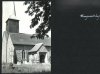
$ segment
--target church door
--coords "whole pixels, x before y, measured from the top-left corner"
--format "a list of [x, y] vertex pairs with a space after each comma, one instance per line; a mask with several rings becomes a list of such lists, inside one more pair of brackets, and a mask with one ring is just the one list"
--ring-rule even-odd
[[45, 55], [41, 54], [40, 57], [40, 63], [44, 63], [45, 61]]
[[40, 52], [40, 63], [45, 63], [45, 60], [46, 52]]

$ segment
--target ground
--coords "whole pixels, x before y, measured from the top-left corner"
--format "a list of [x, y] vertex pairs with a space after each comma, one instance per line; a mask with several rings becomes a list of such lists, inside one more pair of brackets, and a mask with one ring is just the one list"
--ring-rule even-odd
[[13, 64], [15, 65], [11, 64], [2, 64], [2, 73], [30, 73], [43, 74], [51, 74], [51, 65], [45, 64], [38, 64], [26, 65], [28, 64], [17, 65]]

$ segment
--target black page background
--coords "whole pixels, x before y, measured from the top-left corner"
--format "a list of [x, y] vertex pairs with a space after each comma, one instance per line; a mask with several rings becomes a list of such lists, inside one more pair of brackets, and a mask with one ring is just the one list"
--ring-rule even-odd
[[[99, 14], [100, 16], [100, 8], [99, 1], [93, 5], [91, 5], [93, 1], [92, 0], [88, 1], [90, 0], [52, 0], [52, 22], [51, 20], [52, 28], [52, 33], [51, 35], [52, 39], [51, 43], [52, 41], [52, 61], [51, 74], [100, 74], [100, 54], [100, 19], [98, 20], [95, 19], [97, 18], [88, 18], [86, 22], [84, 19], [85, 18], [80, 18], [80, 14], [90, 15], [93, 14]], [[67, 5], [67, 1], [70, 1], [72, 2], [69, 2], [69, 6]], [[76, 6], [73, 5], [74, 2], [77, 2]], [[83, 4], [82, 6], [78, 4]], [[1, 19], [3, 19], [2, 18], [2, 14], [1, 15]], [[90, 5], [86, 4], [89, 3], [90, 3]], [[1, 20], [1, 25], [2, 23], [2, 21], [3, 20]], [[76, 1], [80, 1], [80, 2], [77, 3], [78, 2]], [[1, 9], [2, 11], [2, 6]], [[42, 1], [44, 0], [40, 0]], [[94, 0], [96, 1], [98, 0]], [[86, 3], [83, 3], [84, 2]], [[2, 29], [2, 26], [1, 27]], [[2, 34], [1, 35], [2, 37]], [[2, 46], [2, 43], [1, 44]]]
[[[56, 1], [52, 1], [52, 68], [51, 73], [54, 74], [100, 74], [100, 18], [99, 20], [95, 20], [98, 18], [88, 18], [87, 20], [83, 20], [86, 18], [80, 18], [81, 13], [82, 14], [87, 15], [96, 15], [96, 14], [100, 15], [100, 1], [94, 0], [96, 1], [90, 0], [54, 0]], [[93, 5], [94, 2], [98, 2], [96, 3]], [[75, 5], [73, 4], [78, 3]], [[69, 2], [69, 3], [66, 2], [70, 1]], [[81, 2], [76, 2], [79, 1]]]

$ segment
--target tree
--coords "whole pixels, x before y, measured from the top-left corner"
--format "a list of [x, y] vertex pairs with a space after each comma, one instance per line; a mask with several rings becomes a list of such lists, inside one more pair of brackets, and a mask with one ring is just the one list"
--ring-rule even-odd
[[26, 13], [30, 16], [36, 15], [35, 16], [35, 17], [31, 19], [31, 23], [30, 28], [34, 28], [37, 24], [38, 26], [38, 24], [42, 17], [43, 21], [42, 23], [41, 21], [41, 25], [40, 23], [38, 27], [36, 30], [36, 34], [34, 34], [30, 37], [32, 38], [36, 37], [40, 39], [44, 39], [45, 36], [50, 37], [46, 34], [51, 30], [51, 23], [50, 25], [51, 15], [51, 1], [26, 1], [25, 0], [24, 5], [28, 5], [27, 10], [24, 12]]

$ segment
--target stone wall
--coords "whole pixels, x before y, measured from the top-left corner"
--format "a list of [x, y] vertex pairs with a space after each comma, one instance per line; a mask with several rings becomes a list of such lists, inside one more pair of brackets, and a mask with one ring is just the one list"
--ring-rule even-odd
[[48, 54], [48, 59], [51, 64], [51, 46], [45, 46], [48, 51], [49, 51]]
[[35, 45], [20, 45], [16, 44], [18, 45], [14, 45], [16, 53], [17, 61], [20, 62], [21, 62], [22, 58], [22, 50], [26, 51], [25, 52], [25, 59], [23, 60], [26, 60], [28, 62], [29, 61], [28, 56], [28, 51], [32, 49], [34, 46]]
[[6, 58], [7, 60], [6, 53], [6, 45], [7, 41], [5, 37], [5, 33], [3, 36], [2, 45], [2, 63], [6, 63]]
[[[17, 61], [17, 62], [21, 62], [22, 58], [22, 50], [25, 50], [25, 61], [29, 62], [29, 58], [28, 51], [32, 49], [34, 46], [35, 45], [21, 45], [15, 44], [14, 46], [16, 51]], [[49, 46], [45, 46], [45, 47], [47, 51], [48, 52], [47, 57], [49, 57], [51, 53], [51, 47]], [[37, 57], [39, 57], [38, 55]], [[37, 60], [39, 60], [38, 58]]]
[[14, 52], [14, 47], [10, 36], [9, 34], [7, 45], [7, 63], [13, 63], [14, 59], [13, 60]]

